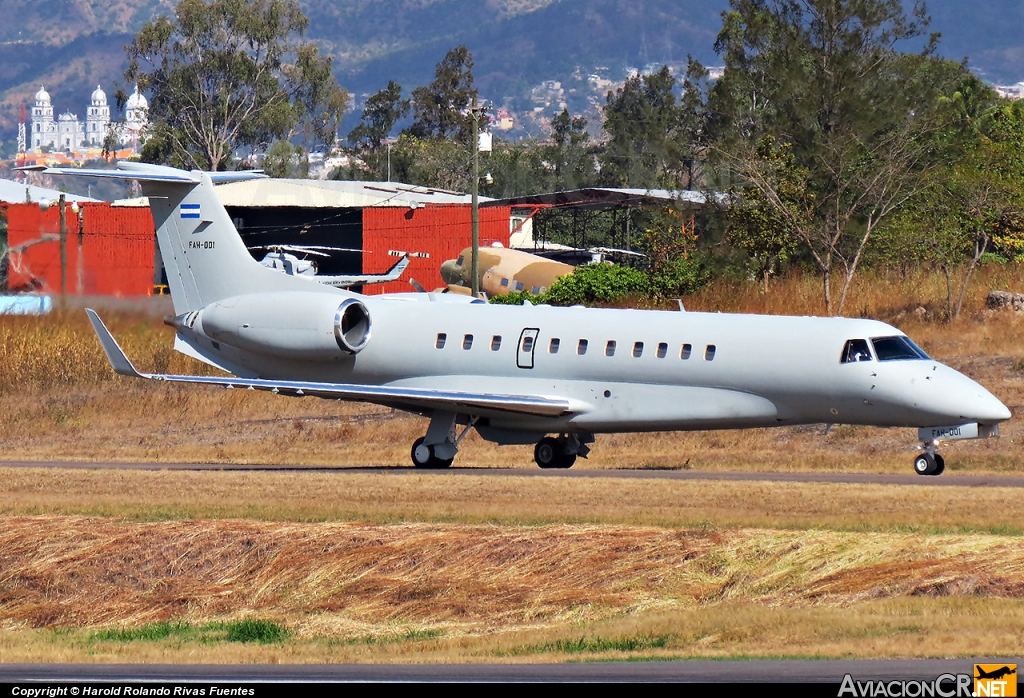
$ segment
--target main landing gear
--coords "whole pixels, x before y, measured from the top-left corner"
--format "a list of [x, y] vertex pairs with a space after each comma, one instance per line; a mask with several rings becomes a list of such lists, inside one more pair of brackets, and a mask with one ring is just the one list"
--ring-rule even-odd
[[936, 452], [937, 442], [931, 441], [923, 444], [923, 452], [916, 457], [914, 463], [915, 472], [920, 475], [935, 476], [942, 474], [945, 467], [944, 458]]
[[435, 413], [432, 417], [426, 435], [416, 440], [411, 450], [411, 457], [414, 467], [424, 469], [442, 469], [450, 467], [458, 450], [458, 446], [477, 421], [476, 417], [471, 418], [461, 434], [457, 434], [457, 415], [449, 413]]
[[557, 468], [566, 469], [571, 467], [575, 462], [578, 456], [586, 457], [590, 450], [584, 441], [576, 434], [560, 435], [558, 438], [546, 437], [540, 440], [534, 448], [534, 460], [542, 469]]
[[414, 442], [411, 452], [411, 456], [413, 463], [416, 468], [430, 469], [441, 469], [450, 467], [454, 459], [454, 454], [448, 458], [441, 458], [435, 454], [440, 450], [434, 445], [428, 445], [424, 442], [426, 437], [421, 437]]
[[[431, 415], [431, 420], [426, 435], [414, 441], [410, 454], [414, 467], [421, 469], [445, 469], [450, 467], [458, 451], [459, 444], [478, 421], [476, 417], [462, 420], [465, 427], [458, 432], [458, 415], [444, 412], [436, 412]], [[544, 437], [537, 442], [534, 451], [534, 459], [541, 468], [570, 468], [578, 457], [586, 458], [590, 451], [588, 444], [594, 443], [594, 435], [590, 433], [576, 434], [562, 434], [557, 437]], [[483, 432], [484, 438], [500, 444], [528, 444], [533, 440], [528, 433], [507, 432], [514, 437], [508, 441], [498, 437], [492, 432]]]

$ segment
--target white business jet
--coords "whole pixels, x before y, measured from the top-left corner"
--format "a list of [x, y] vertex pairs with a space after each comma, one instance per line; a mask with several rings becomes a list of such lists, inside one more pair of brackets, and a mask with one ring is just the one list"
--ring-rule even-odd
[[317, 283], [314, 278], [282, 274], [261, 265], [249, 255], [213, 189], [215, 181], [260, 176], [253, 173], [186, 172], [160, 166], [122, 163], [118, 171], [47, 170], [51, 173], [138, 179], [151, 205], [176, 315], [166, 321], [176, 328], [175, 349], [232, 374], [229, 378], [154, 374], [137, 372], [94, 312], [88, 314], [115, 372], [132, 377], [269, 391], [276, 394], [377, 403], [429, 417], [427, 433], [412, 446], [412, 461], [419, 468], [448, 468], [469, 428], [497, 444], [535, 444], [535, 461], [543, 468], [566, 468], [588, 454], [596, 433], [750, 428], [818, 423], [918, 428], [922, 448], [913, 465], [921, 475], [937, 475], [945, 466], [936, 448], [942, 439], [992, 437], [1011, 412], [980, 384], [929, 357], [898, 329], [873, 320], [633, 310], [491, 305], [465, 295], [421, 293], [364, 296]]

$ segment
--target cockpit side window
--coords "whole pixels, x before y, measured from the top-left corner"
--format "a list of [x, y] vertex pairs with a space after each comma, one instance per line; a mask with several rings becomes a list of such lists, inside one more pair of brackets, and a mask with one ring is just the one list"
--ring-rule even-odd
[[863, 361], [872, 361], [872, 356], [866, 339], [851, 339], [846, 342], [841, 357], [841, 363], [851, 363]]
[[871, 341], [879, 361], [902, 360], [927, 360], [931, 358], [906, 336], [895, 336], [891, 337], [872, 338]]

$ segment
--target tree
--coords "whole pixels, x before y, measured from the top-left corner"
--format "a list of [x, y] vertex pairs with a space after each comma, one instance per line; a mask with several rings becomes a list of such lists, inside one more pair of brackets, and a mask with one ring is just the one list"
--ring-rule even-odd
[[607, 93], [604, 130], [610, 135], [605, 151], [601, 156], [601, 179], [607, 184], [614, 186], [645, 187], [677, 186], [684, 168], [686, 145], [681, 126], [682, 111], [677, 106], [674, 91], [676, 82], [666, 66], [657, 73], [629, 78], [619, 90]]
[[995, 101], [994, 92], [975, 79], [945, 102], [960, 115], [957, 124], [946, 132], [947, 165], [932, 172], [928, 187], [919, 193], [886, 228], [883, 240], [887, 247], [905, 248], [911, 255], [939, 267], [946, 281], [946, 318], [952, 320], [960, 316], [973, 273], [985, 254], [993, 251], [1017, 260], [1024, 251], [1024, 107], [1018, 104], [997, 103], [985, 109], [978, 108]]
[[309, 173], [309, 164], [307, 151], [300, 145], [295, 145], [286, 140], [281, 140], [274, 143], [268, 150], [263, 160], [262, 168], [267, 175], [273, 178], [295, 178], [300, 179], [307, 178]]
[[572, 117], [566, 108], [552, 120], [551, 144], [543, 148], [542, 158], [549, 165], [553, 179], [548, 190], [568, 190], [585, 187], [593, 184], [596, 172], [596, 161], [591, 147], [586, 118], [581, 116]]
[[[935, 138], [944, 123], [939, 97], [964, 76], [965, 68], [930, 57], [937, 37], [933, 36], [920, 56], [898, 52], [896, 43], [922, 36], [928, 21], [922, 5], [917, 4], [909, 17], [898, 0], [732, 0], [715, 47], [725, 58], [724, 76], [711, 88], [701, 111], [709, 152], [719, 169], [731, 173], [743, 188], [756, 190], [761, 207], [782, 222], [796, 236], [821, 275], [826, 312], [841, 312], [867, 245], [881, 222], [928, 185], [927, 173], [940, 163], [935, 156]], [[805, 205], [794, 206], [778, 185], [791, 186], [787, 178], [772, 178], [773, 168], [758, 147], [767, 136], [791, 148], [795, 165], [806, 170], [806, 192], [800, 195]], [[833, 300], [831, 282], [837, 265], [843, 274], [838, 302]]]
[[481, 168], [490, 173], [493, 181], [489, 183], [485, 181], [481, 183], [481, 194], [495, 198], [506, 198], [550, 192], [551, 188], [547, 186], [552, 173], [543, 158], [542, 152], [546, 148], [531, 140], [509, 142], [495, 139], [493, 150], [481, 163]]
[[393, 81], [389, 81], [387, 87], [368, 98], [362, 114], [361, 122], [349, 133], [348, 140], [358, 147], [377, 151], [390, 134], [397, 121], [409, 113], [411, 106], [410, 100], [401, 98], [401, 86]]
[[[331, 59], [320, 55], [315, 44], [294, 39], [303, 34], [309, 22], [295, 0], [183, 0], [176, 6], [174, 18], [160, 17], [144, 25], [126, 49], [130, 64], [124, 77], [150, 93], [149, 115], [152, 135], [143, 152], [143, 159], [191, 168], [226, 169], [235, 150], [241, 147], [264, 150], [277, 140], [289, 140], [300, 135], [329, 147], [333, 142], [349, 97], [331, 74]], [[119, 92], [119, 103], [126, 97]]]
[[454, 137], [465, 142], [471, 133], [472, 117], [466, 111], [477, 96], [477, 91], [473, 86], [473, 58], [466, 46], [461, 45], [450, 50], [435, 69], [435, 79], [430, 85], [418, 87], [412, 91], [414, 122], [405, 132], [420, 139]]
[[770, 275], [779, 272], [779, 267], [795, 253], [799, 241], [795, 230], [808, 226], [811, 204], [807, 190], [807, 171], [796, 165], [789, 144], [780, 144], [771, 136], [763, 138], [756, 151], [763, 169], [759, 176], [778, 199], [769, 202], [759, 186], [738, 183], [726, 191], [728, 205], [724, 214], [727, 230], [726, 234], [728, 242], [746, 252], [750, 259], [753, 272], [762, 282], [767, 294]]

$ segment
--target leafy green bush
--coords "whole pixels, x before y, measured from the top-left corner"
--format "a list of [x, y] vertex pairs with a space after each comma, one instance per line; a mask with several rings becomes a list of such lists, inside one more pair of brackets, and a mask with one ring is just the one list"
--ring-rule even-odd
[[559, 278], [543, 296], [543, 302], [563, 306], [614, 303], [629, 295], [646, 296], [650, 293], [648, 278], [643, 272], [625, 266], [604, 264], [591, 264], [576, 269], [572, 274]]
[[650, 293], [656, 298], [676, 298], [692, 294], [709, 282], [711, 278], [711, 272], [704, 264], [702, 260], [693, 255], [687, 258], [680, 258], [664, 264], [661, 269], [651, 275], [650, 280]]
[[504, 295], [498, 295], [489, 297], [489, 302], [494, 304], [521, 305], [527, 300], [534, 304], [538, 304], [546, 301], [542, 300], [545, 294], [534, 295], [526, 291], [514, 291]]

